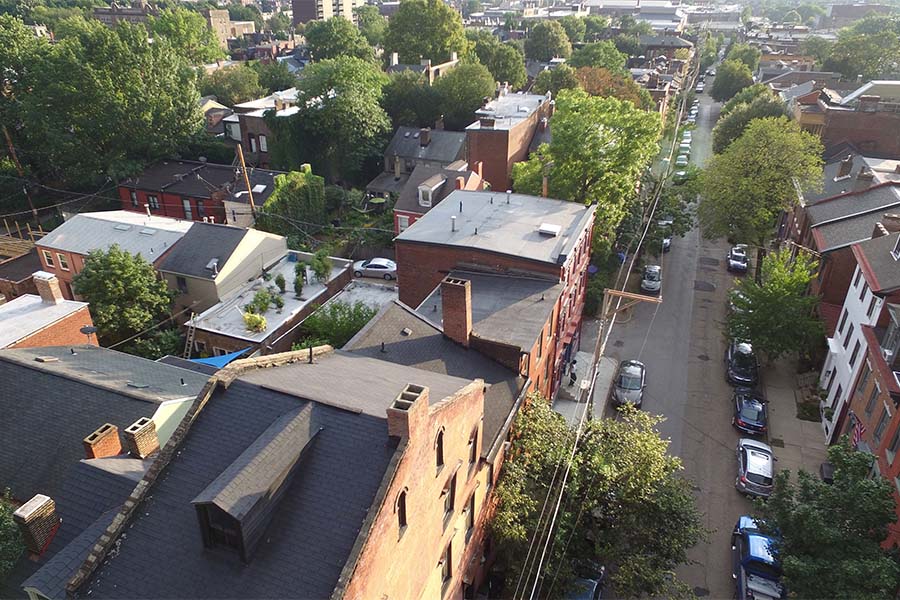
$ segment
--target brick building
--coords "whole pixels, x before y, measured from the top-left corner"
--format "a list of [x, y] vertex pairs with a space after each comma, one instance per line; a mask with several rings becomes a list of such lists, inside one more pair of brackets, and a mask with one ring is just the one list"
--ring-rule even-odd
[[511, 173], [513, 164], [527, 159], [533, 140], [543, 125], [544, 129], [553, 112], [553, 104], [550, 94], [540, 95], [511, 93], [503, 86], [497, 98], [486, 102], [475, 114], [478, 120], [466, 127], [466, 157], [470, 164], [482, 163], [482, 176], [490, 185], [493, 190], [504, 191], [511, 188]]
[[121, 5], [117, 2], [113, 1], [109, 7], [95, 7], [93, 10], [93, 17], [108, 26], [112, 27], [122, 22], [126, 22], [134, 24], [139, 23], [146, 23], [150, 17], [157, 17], [160, 13], [156, 6], [143, 0], [132, 0], [130, 5]]
[[50, 273], [39, 271], [33, 274], [32, 280], [39, 295], [24, 294], [0, 306], [0, 348], [18, 348], [52, 346], [81, 345], [85, 343], [96, 343], [96, 338], [91, 339], [80, 331], [84, 326], [94, 326], [87, 303], [73, 301], [64, 299], [58, 279]]
[[6, 302], [24, 294], [37, 294], [37, 289], [32, 279], [32, 274], [41, 269], [41, 262], [36, 249], [33, 248], [27, 252], [18, 256], [14, 256], [0, 261], [0, 293]]
[[484, 182], [480, 174], [481, 164], [475, 165], [475, 170], [470, 170], [467, 163], [463, 161], [456, 161], [445, 168], [438, 166], [417, 165], [409, 177], [394, 205], [394, 230], [397, 235], [406, 229], [456, 189], [463, 190], [478, 191], [484, 189]]
[[384, 153], [384, 170], [367, 184], [366, 191], [373, 195], [388, 197], [392, 194], [398, 195], [402, 194], [411, 175], [417, 167], [440, 168], [448, 167], [465, 159], [466, 145], [466, 133], [401, 126], [395, 132]]
[[455, 191], [395, 239], [400, 300], [434, 322], [442, 321], [444, 334], [466, 347], [473, 347], [530, 380], [534, 389], [549, 397], [555, 393], [565, 367], [578, 347], [595, 207], [551, 199], [508, 193]]
[[74, 276], [80, 272], [89, 253], [95, 250], [106, 250], [115, 244], [121, 249], [142, 258], [153, 265], [158, 265], [192, 226], [191, 222], [125, 211], [106, 211], [77, 214], [36, 242], [42, 270], [58, 276], [64, 297], [71, 300], [75, 299], [72, 284]]
[[[240, 169], [233, 166], [181, 160], [164, 160], [149, 167], [141, 174], [119, 182], [118, 195], [121, 200], [123, 210], [190, 221], [200, 221], [209, 220], [213, 222], [249, 226], [252, 222], [248, 194], [245, 181]], [[274, 189], [274, 178], [282, 172], [252, 168], [247, 170], [255, 205], [262, 206]]]
[[[172, 598], [264, 597], [337, 598], [471, 598], [485, 576], [484, 520], [496, 475], [491, 464], [481, 456], [487, 440], [483, 424], [484, 382], [431, 372], [325, 348], [238, 361], [212, 377], [166, 450], [160, 453], [127, 502], [75, 555], [77, 560], [44, 565], [31, 580], [37, 582], [63, 582], [67, 594], [125, 598], [147, 595]], [[148, 569], [167, 575], [139, 580]], [[102, 577], [93, 567], [104, 563]], [[127, 530], [127, 543], [118, 543]]]

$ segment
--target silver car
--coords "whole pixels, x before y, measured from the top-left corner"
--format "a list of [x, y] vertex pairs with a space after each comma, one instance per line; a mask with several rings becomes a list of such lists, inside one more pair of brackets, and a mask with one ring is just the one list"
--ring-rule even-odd
[[397, 278], [397, 267], [395, 262], [391, 260], [383, 258], [374, 258], [364, 261], [358, 261], [353, 264], [353, 273], [355, 277], [362, 277], [362, 276], [382, 278], [386, 280], [392, 280]]
[[661, 267], [657, 265], [647, 265], [644, 269], [644, 271], [640, 287], [642, 291], [655, 294], [661, 291], [662, 278], [661, 275]]
[[736, 450], [738, 469], [735, 487], [739, 492], [749, 495], [768, 499], [773, 489], [774, 463], [776, 459], [771, 448], [767, 444], [748, 438], [741, 438], [738, 443]]
[[646, 371], [645, 366], [642, 362], [635, 360], [628, 360], [621, 363], [615, 378], [612, 393], [613, 402], [617, 405], [630, 404], [640, 409], [642, 403], [643, 390], [646, 386]]

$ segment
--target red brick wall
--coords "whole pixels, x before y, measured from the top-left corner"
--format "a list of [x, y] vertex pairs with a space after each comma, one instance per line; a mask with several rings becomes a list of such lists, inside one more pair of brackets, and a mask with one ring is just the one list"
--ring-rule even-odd
[[[268, 168], [269, 164], [269, 151], [262, 152], [259, 145], [258, 139], [260, 135], [265, 136], [267, 143], [267, 148], [271, 148], [272, 138], [272, 133], [266, 124], [264, 119], [260, 117], [252, 117], [242, 114], [239, 117], [242, 139], [242, 148], [247, 161], [261, 168]], [[250, 141], [251, 134], [254, 137], [256, 150], [254, 153]]]
[[[184, 197], [180, 195], [151, 190], [135, 190], [121, 186], [117, 190], [122, 203], [121, 208], [132, 212], [146, 213], [145, 204], [149, 204], [148, 196], [152, 195], [156, 196], [159, 204], [159, 209], [150, 208], [151, 214], [178, 219], [186, 219], [186, 214], [183, 202], [185, 199], [189, 201], [191, 209], [191, 221], [202, 221], [204, 216], [213, 217], [216, 223], [225, 223], [225, 211], [221, 193], [213, 192], [210, 198], [202, 198]], [[137, 206], [135, 206], [130, 195], [133, 190], [137, 199]]]
[[[481, 561], [490, 487], [488, 465], [480, 459], [482, 443], [483, 385], [472, 383], [451, 399], [427, 407], [427, 414], [412, 431], [394, 475], [388, 486], [354, 570], [349, 579], [344, 597], [350, 600], [373, 598], [463, 598], [463, 578], [468, 574], [477, 588], [486, 573]], [[439, 563], [448, 543], [452, 543], [452, 577], [442, 594], [441, 569]], [[443, 491], [455, 472], [457, 481], [454, 496], [454, 507], [450, 518], [445, 520]], [[398, 497], [406, 489], [407, 527], [401, 532], [395, 508]], [[475, 499], [475, 525], [470, 534], [466, 536], [466, 507], [473, 494]], [[435, 455], [435, 439], [443, 428], [444, 466], [438, 470]], [[468, 460], [470, 435], [478, 427], [476, 451], [479, 458], [470, 470]]]
[[[38, 255], [41, 261], [42, 270], [53, 274], [59, 279], [61, 291], [66, 299], [72, 300], [76, 299], [72, 290], [72, 282], [75, 274], [79, 273], [83, 269], [84, 263], [84, 257], [80, 255], [48, 248], [42, 248], [38, 243]], [[59, 257], [60, 253], [64, 256], [68, 264], [68, 270], [61, 269]], [[49, 266], [44, 252], [45, 250], [51, 254], [53, 262], [53, 266]]]
[[843, 305], [852, 277], [857, 265], [854, 255], [849, 247], [827, 253], [820, 261], [820, 276], [812, 281], [809, 292], [814, 295], [819, 294], [823, 302], [839, 305]]
[[850, 142], [857, 146], [862, 153], [873, 153], [894, 156], [900, 154], [900, 112], [869, 112], [834, 110], [826, 110], [824, 128], [822, 132], [822, 142], [826, 148], [844, 142]]
[[394, 211], [394, 231], [396, 235], [400, 235], [401, 231], [399, 223], [399, 217], [404, 216], [408, 217], [409, 221], [408, 225], [410, 226], [423, 216], [422, 214], [405, 211], [395, 210]]
[[[87, 336], [79, 331], [84, 326], [92, 326], [93, 323], [87, 306], [83, 308], [54, 323], [7, 347], [10, 348], [32, 348], [37, 347], [82, 345], [87, 343]], [[96, 336], [91, 336], [91, 343], [96, 346]]]
[[0, 293], [9, 301], [18, 297], [24, 294], [37, 294], [37, 290], [31, 277], [30, 276], [24, 280], [19, 282], [4, 279], [0, 279]]

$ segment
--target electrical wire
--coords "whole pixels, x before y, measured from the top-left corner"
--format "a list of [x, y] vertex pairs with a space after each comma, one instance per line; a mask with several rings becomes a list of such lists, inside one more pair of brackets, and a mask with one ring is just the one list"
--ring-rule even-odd
[[192, 309], [199, 301], [194, 301], [190, 306], [177, 313], [175, 313], [151, 327], [113, 345], [108, 346], [109, 349], [113, 349], [151, 331], [156, 329], [166, 323], [173, 320], [176, 317]]

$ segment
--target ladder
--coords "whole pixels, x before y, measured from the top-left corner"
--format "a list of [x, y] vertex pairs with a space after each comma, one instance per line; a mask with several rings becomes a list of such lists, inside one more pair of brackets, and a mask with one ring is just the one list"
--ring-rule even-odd
[[191, 355], [195, 338], [196, 327], [194, 322], [195, 314], [193, 311], [187, 324], [188, 328], [186, 338], [186, 342], [182, 357], [185, 359], [189, 359]]

